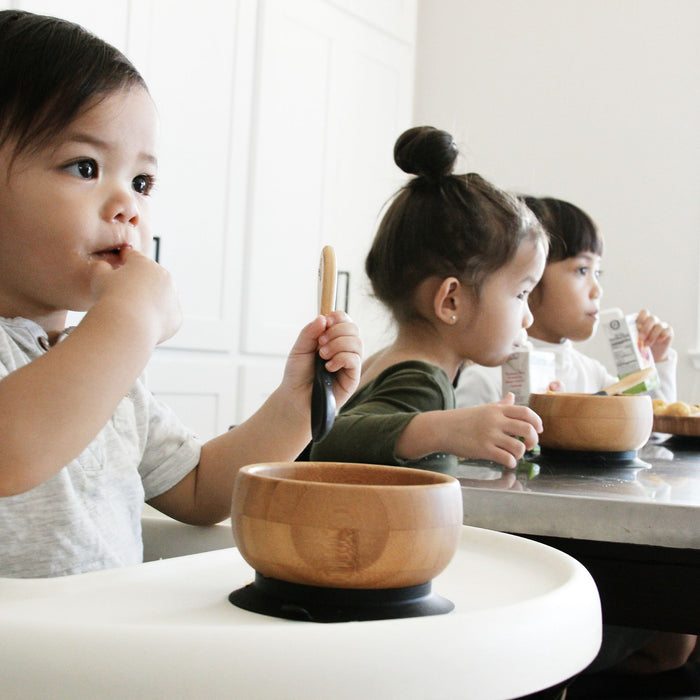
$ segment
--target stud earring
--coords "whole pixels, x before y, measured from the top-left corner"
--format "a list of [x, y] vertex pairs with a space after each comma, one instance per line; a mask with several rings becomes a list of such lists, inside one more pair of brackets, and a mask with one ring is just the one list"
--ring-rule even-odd
[[457, 316], [453, 314], [451, 317], [451, 320], [454, 324], [457, 320]]

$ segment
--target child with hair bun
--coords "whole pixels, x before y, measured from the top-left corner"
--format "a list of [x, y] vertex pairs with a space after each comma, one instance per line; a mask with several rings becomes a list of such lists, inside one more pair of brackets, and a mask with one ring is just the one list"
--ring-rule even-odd
[[513, 405], [513, 396], [479, 407], [455, 409], [453, 382], [465, 360], [493, 366], [501, 364], [512, 351], [516, 339], [532, 322], [527, 297], [541, 277], [547, 253], [547, 236], [536, 218], [520, 200], [500, 190], [476, 174], [452, 174], [459, 151], [450, 133], [428, 126], [411, 128], [398, 138], [393, 152], [396, 165], [413, 176], [395, 196], [382, 220], [366, 260], [366, 270], [376, 297], [388, 307], [396, 324], [395, 341], [369, 358], [363, 367], [359, 388], [340, 412], [329, 434], [311, 448], [311, 459], [406, 465], [437, 470], [447, 469], [459, 457], [486, 458], [514, 468], [526, 449], [534, 447], [542, 428], [540, 418], [527, 407]]
[[[598, 326], [602, 288], [600, 282], [603, 241], [595, 223], [587, 213], [571, 203], [557, 199], [526, 196], [523, 200], [540, 221], [551, 239], [547, 263], [542, 278], [529, 299], [534, 321], [526, 333], [533, 348], [554, 352], [556, 364], [556, 383], [550, 388], [570, 392], [595, 393], [618, 380], [601, 362], [580, 352], [573, 344], [590, 339]], [[676, 397], [676, 375], [677, 353], [672, 347], [673, 329], [646, 310], [641, 310], [636, 318], [639, 340], [648, 346], [654, 358], [661, 382], [653, 394], [671, 403]], [[456, 392], [458, 406], [476, 406], [502, 397], [501, 369], [472, 365], [462, 372]]]

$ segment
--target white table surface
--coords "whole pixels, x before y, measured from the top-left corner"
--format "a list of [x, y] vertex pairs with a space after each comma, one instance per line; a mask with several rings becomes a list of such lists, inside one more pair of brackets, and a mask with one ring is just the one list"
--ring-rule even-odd
[[516, 697], [548, 687], [576, 674], [594, 658], [600, 644], [601, 620], [599, 596], [590, 575], [578, 562], [557, 550], [521, 538], [466, 526], [457, 553], [447, 569], [433, 581], [433, 591], [455, 602], [455, 610], [446, 615], [381, 621], [320, 624], [276, 619], [238, 609], [227, 601], [228, 593], [252, 581], [254, 573], [234, 547], [123, 568], [54, 579], [0, 579], [0, 695], [4, 698], [169, 698], [270, 698], [301, 699], [466, 697], [471, 699]]

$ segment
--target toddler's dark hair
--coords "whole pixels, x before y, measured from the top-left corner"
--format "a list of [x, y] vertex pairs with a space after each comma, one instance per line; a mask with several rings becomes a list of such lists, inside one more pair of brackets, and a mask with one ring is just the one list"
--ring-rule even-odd
[[547, 263], [558, 262], [588, 252], [602, 256], [603, 250], [603, 242], [595, 223], [589, 215], [578, 207], [566, 201], [548, 197], [539, 198], [530, 196], [525, 196], [521, 198], [537, 217], [550, 237], [550, 245]]
[[414, 175], [394, 197], [381, 222], [366, 261], [365, 268], [376, 297], [392, 310], [396, 318], [407, 319], [414, 315], [413, 293], [424, 280], [434, 275], [443, 277], [454, 276], [478, 294], [486, 277], [511, 261], [523, 239], [542, 240], [546, 246], [546, 235], [533, 213], [516, 197], [498, 189], [477, 174], [452, 174], [458, 154], [457, 146], [449, 133], [429, 126], [411, 128], [399, 137], [394, 147], [394, 160], [403, 171]]
[[125, 56], [116, 49], [78, 25], [61, 19], [12, 10], [0, 11], [0, 148], [10, 140], [15, 142], [14, 155], [43, 147], [59, 134], [86, 108], [94, 105], [96, 101], [112, 92], [137, 85], [146, 88], [143, 78]]

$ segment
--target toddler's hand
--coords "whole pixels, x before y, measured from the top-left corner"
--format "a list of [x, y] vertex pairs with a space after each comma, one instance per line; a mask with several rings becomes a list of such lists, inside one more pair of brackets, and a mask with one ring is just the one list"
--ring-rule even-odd
[[454, 436], [457, 441], [452, 450], [446, 450], [463, 457], [492, 460], [510, 468], [514, 468], [527, 449], [533, 449], [538, 442], [538, 434], [543, 430], [541, 419], [528, 407], [514, 404], [514, 395], [510, 393], [500, 401], [475, 407], [456, 409], [447, 413], [457, 414], [458, 422], [453, 421], [450, 431], [455, 431]]
[[310, 392], [313, 381], [315, 358], [317, 351], [326, 362], [326, 369], [333, 374], [333, 384], [336, 404], [339, 409], [355, 391], [359, 382], [363, 350], [358, 327], [346, 313], [341, 311], [334, 311], [326, 316], [319, 316], [303, 328], [288, 358], [283, 381], [291, 391], [300, 392], [306, 404], [310, 405], [305, 392]]
[[318, 338], [320, 356], [326, 361], [326, 369], [333, 374], [336, 405], [340, 408], [356, 390], [359, 382], [361, 372], [363, 349], [358, 327], [346, 313], [341, 311], [335, 311], [325, 317], [326, 329]]
[[660, 321], [659, 318], [653, 315], [648, 310], [644, 309], [637, 316], [636, 323], [639, 341], [643, 344], [649, 347], [656, 362], [661, 362], [667, 360], [669, 356], [669, 352], [674, 336], [674, 331], [668, 324]]
[[156, 343], [161, 343], [176, 333], [182, 323], [182, 312], [178, 295], [172, 279], [167, 270], [150, 258], [131, 248], [125, 248], [121, 250], [122, 264], [116, 268], [103, 261], [94, 262], [95, 268], [92, 280], [92, 289], [95, 302], [112, 297], [135, 312], [148, 316], [155, 326]]

